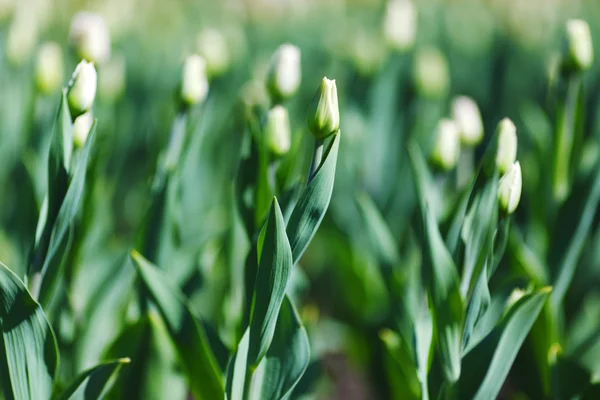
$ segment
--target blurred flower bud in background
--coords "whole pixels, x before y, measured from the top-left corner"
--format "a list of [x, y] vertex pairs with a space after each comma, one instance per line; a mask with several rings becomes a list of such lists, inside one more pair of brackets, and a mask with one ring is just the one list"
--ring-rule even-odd
[[89, 111], [81, 115], [76, 118], [73, 124], [73, 142], [76, 148], [82, 148], [85, 144], [94, 120], [92, 112]]
[[36, 62], [35, 73], [36, 86], [42, 94], [49, 94], [55, 92], [63, 83], [63, 76], [64, 72], [63, 67], [63, 58], [62, 51], [58, 43], [52, 42], [46, 42], [39, 49]]
[[247, 108], [253, 108], [259, 106], [263, 106], [268, 107], [269, 100], [269, 96], [266, 90], [265, 86], [263, 82], [255, 79], [245, 82], [240, 91], [240, 96], [242, 101]]
[[202, 56], [206, 62], [207, 71], [208, 77], [216, 77], [226, 72], [230, 64], [230, 56], [229, 47], [226, 39], [222, 32], [213, 28], [204, 28], [199, 34], [197, 40], [197, 53]]
[[340, 120], [337, 89], [335, 80], [331, 80], [326, 77], [324, 77], [319, 88], [316, 92], [309, 108], [307, 116], [307, 123], [310, 130], [314, 137], [318, 140], [322, 140], [334, 133], [339, 129]]
[[387, 54], [386, 49], [380, 37], [363, 29], [360, 29], [355, 32], [352, 40], [351, 53], [351, 57], [358, 72], [365, 76], [373, 75], [383, 63]]
[[593, 50], [591, 32], [588, 24], [586, 21], [578, 19], [572, 19], [567, 21], [566, 26], [566, 47], [565, 62], [568, 67], [573, 69], [576, 71], [584, 71], [589, 69], [593, 63]]
[[0, 0], [0, 22], [2, 22], [6, 20], [13, 12], [15, 6], [16, 0]]
[[67, 98], [72, 118], [75, 118], [91, 109], [92, 106], [95, 99], [97, 87], [97, 73], [93, 63], [82, 60], [77, 66], [68, 85], [68, 91]]
[[435, 165], [444, 170], [448, 171], [454, 168], [458, 161], [460, 153], [460, 139], [459, 130], [455, 122], [449, 119], [441, 119], [438, 124], [435, 133], [436, 137], [431, 159]]
[[69, 35], [69, 42], [80, 58], [100, 64], [106, 62], [110, 58], [111, 46], [110, 34], [107, 26], [103, 18], [99, 14], [88, 12], [80, 12], [74, 16], [71, 25]]
[[416, 38], [417, 28], [417, 11], [415, 5], [409, 0], [390, 0], [387, 5], [383, 24], [385, 40], [391, 48], [400, 51], [405, 51], [410, 50], [413, 46]]
[[35, 14], [23, 7], [19, 7], [16, 12], [9, 29], [6, 41], [6, 55], [10, 63], [16, 66], [19, 66], [31, 58], [37, 46], [39, 38], [39, 26], [37, 22]]
[[288, 153], [291, 146], [291, 131], [288, 113], [287, 109], [280, 105], [275, 105], [268, 113], [266, 127], [266, 139], [269, 150], [276, 156], [283, 156]]
[[202, 102], [207, 97], [209, 86], [206, 71], [206, 61], [199, 55], [191, 55], [186, 58], [183, 67], [181, 82], [181, 98], [184, 103], [189, 106]]
[[513, 122], [509, 118], [505, 118], [498, 124], [497, 131], [497, 138], [498, 136], [496, 159], [496, 165], [500, 172], [503, 173], [507, 171], [511, 165], [515, 162], [517, 154], [517, 141], [516, 128]]
[[274, 54], [269, 64], [267, 75], [267, 86], [269, 93], [274, 101], [284, 100], [289, 98], [295, 94], [300, 84], [301, 78], [301, 53], [299, 48], [290, 44], [282, 44]]
[[413, 77], [417, 91], [424, 97], [435, 99], [444, 97], [447, 93], [449, 89], [449, 67], [446, 58], [440, 50], [430, 47], [423, 47], [417, 53], [414, 61], [413, 70]]
[[484, 130], [480, 112], [478, 107], [474, 100], [465, 96], [460, 96], [455, 98], [452, 104], [452, 116], [459, 130], [461, 143], [470, 146], [474, 146], [480, 143], [483, 138]]
[[108, 62], [99, 68], [98, 85], [99, 96], [102, 100], [110, 103], [119, 99], [123, 94], [125, 90], [126, 80], [126, 66], [125, 57], [121, 54], [116, 54]]
[[508, 214], [514, 213], [520, 201], [522, 186], [521, 168], [519, 162], [517, 161], [510, 165], [510, 166], [499, 182], [498, 193], [498, 197], [500, 204], [502, 210]]

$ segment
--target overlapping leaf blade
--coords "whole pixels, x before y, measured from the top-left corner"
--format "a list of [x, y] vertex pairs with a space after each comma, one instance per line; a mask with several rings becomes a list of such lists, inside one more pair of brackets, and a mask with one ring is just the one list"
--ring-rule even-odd
[[101, 397], [108, 383], [113, 376], [118, 373], [121, 367], [129, 363], [129, 359], [125, 358], [116, 360], [104, 362], [81, 373], [69, 387], [59, 396], [54, 397], [57, 400], [67, 400], [74, 399], [96, 400]]

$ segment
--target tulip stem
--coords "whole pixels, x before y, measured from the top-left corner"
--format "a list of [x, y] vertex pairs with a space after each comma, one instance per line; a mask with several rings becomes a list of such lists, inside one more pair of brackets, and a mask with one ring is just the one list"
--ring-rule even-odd
[[316, 139], [309, 173], [307, 181], [307, 186], [311, 182], [313, 178], [321, 164], [322, 160], [323, 152], [324, 141], [322, 140]]

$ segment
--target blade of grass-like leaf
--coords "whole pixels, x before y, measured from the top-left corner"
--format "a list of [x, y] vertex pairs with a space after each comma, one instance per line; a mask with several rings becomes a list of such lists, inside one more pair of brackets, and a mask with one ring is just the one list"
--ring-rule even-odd
[[386, 368], [389, 378], [393, 398], [404, 399], [413, 399], [417, 400], [422, 398], [421, 393], [421, 387], [418, 376], [416, 364], [412, 357], [411, 351], [409, 347], [399, 334], [388, 330], [383, 330], [379, 335], [385, 347], [384, 357]]
[[513, 305], [501, 323], [482, 341], [467, 351], [463, 359], [463, 370], [458, 384], [459, 398], [466, 398], [478, 400], [494, 399], [498, 394], [506, 378], [523, 342], [527, 336], [538, 316], [552, 288], [545, 288], [526, 295]]
[[338, 132], [334, 134], [320, 167], [316, 172], [313, 178], [302, 193], [291, 214], [287, 228], [287, 233], [293, 256], [293, 264], [297, 263], [317, 230], [324, 216], [330, 202], [334, 184], [335, 174], [339, 144], [341, 134], [339, 130]]
[[0, 262], [0, 327], [2, 334], [0, 341], [1, 352], [4, 357], [0, 360], [0, 371], [4, 394], [7, 399], [47, 399], [51, 398], [54, 377], [58, 369], [58, 351], [56, 339], [40, 305], [32, 298], [25, 286], [16, 275]]
[[248, 367], [251, 371], [256, 368], [269, 348], [276, 326], [277, 318], [285, 293], [286, 286], [291, 275], [292, 261], [292, 255], [285, 229], [285, 223], [278, 202], [274, 199], [270, 211], [265, 233], [254, 290], [250, 323], [248, 359]]
[[62, 393], [54, 398], [58, 400], [82, 399], [91, 400], [99, 399], [104, 391], [106, 386], [113, 375], [117, 374], [123, 365], [130, 363], [130, 359], [124, 358], [102, 363], [85, 371], [79, 375], [71, 385]]
[[231, 400], [242, 400], [244, 396], [247, 360], [249, 341], [249, 329], [246, 330], [239, 343], [236, 351], [233, 355], [228, 364], [226, 382], [226, 399]]
[[169, 278], [134, 250], [130, 256], [149, 294], [158, 307], [187, 373], [192, 392], [197, 399], [214, 399], [223, 397], [224, 391], [221, 373], [202, 327], [196, 320], [187, 306], [179, 289]]

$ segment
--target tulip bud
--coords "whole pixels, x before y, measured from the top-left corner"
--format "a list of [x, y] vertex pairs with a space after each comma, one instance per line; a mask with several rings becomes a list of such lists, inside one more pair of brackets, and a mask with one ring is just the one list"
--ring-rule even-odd
[[584, 71], [589, 69], [593, 62], [593, 50], [591, 34], [589, 26], [585, 20], [573, 19], [566, 22], [566, 60], [567, 65], [577, 71]]
[[462, 143], [469, 146], [474, 146], [480, 143], [483, 137], [483, 124], [480, 112], [478, 106], [471, 98], [464, 96], [460, 96], [455, 98], [452, 104], [452, 112], [453, 118], [459, 130], [460, 138]]
[[291, 129], [287, 109], [280, 105], [276, 105], [268, 112], [266, 128], [266, 138], [267, 144], [271, 152], [276, 156], [282, 156], [288, 153], [291, 146]]
[[445, 57], [438, 49], [432, 48], [426, 48], [419, 51], [416, 56], [414, 64], [413, 75], [417, 90], [425, 97], [434, 99], [443, 97], [447, 94], [449, 87], [449, 69], [447, 61]]
[[319, 89], [316, 92], [308, 111], [307, 120], [308, 126], [314, 137], [318, 140], [322, 140], [334, 133], [339, 129], [340, 118], [339, 113], [337, 90], [335, 80], [330, 80], [324, 76]]
[[431, 158], [436, 165], [442, 169], [448, 171], [454, 168], [458, 161], [460, 153], [460, 137], [458, 128], [454, 121], [447, 119], [443, 119], [438, 122], [436, 133], [436, 139]]
[[108, 102], [113, 102], [119, 98], [124, 93], [125, 87], [126, 71], [125, 58], [121, 55], [115, 55], [108, 62], [100, 67], [98, 79], [98, 89], [100, 98]]
[[207, 74], [212, 77], [218, 76], [224, 73], [229, 66], [230, 60], [229, 48], [225, 37], [220, 31], [212, 28], [205, 28], [199, 33], [197, 40], [197, 48], [198, 54], [202, 56], [206, 62]]
[[93, 63], [84, 60], [79, 63], [74, 72], [68, 86], [67, 98], [72, 118], [75, 118], [91, 109], [95, 98], [97, 86], [97, 74]]
[[61, 48], [57, 43], [49, 42], [41, 46], [38, 53], [35, 74], [36, 85], [39, 91], [43, 94], [48, 94], [53, 92], [63, 85], [63, 61]]
[[207, 97], [209, 86], [206, 74], [206, 62], [200, 55], [192, 55], [187, 57], [184, 63], [181, 84], [181, 98], [186, 105], [190, 106], [201, 102]]
[[509, 118], [504, 118], [498, 125], [497, 130], [498, 142], [497, 142], [496, 165], [500, 172], [503, 173], [507, 171], [511, 165], [515, 162], [517, 154], [517, 141], [516, 128], [513, 122]]
[[75, 147], [79, 148], [83, 147], [86, 141], [93, 123], [94, 119], [91, 110], [81, 115], [76, 118], [73, 124], [73, 140]]
[[277, 101], [289, 98], [295, 94], [300, 84], [301, 76], [301, 66], [300, 61], [301, 57], [300, 48], [290, 44], [285, 44], [280, 46], [273, 56], [270, 62], [267, 75], [267, 88], [273, 100]]
[[411, 0], [392, 0], [388, 2], [384, 19], [384, 36], [389, 46], [394, 49], [401, 51], [408, 51], [414, 44], [416, 36], [417, 18], [417, 10]]
[[500, 178], [498, 189], [498, 197], [500, 204], [502, 210], [508, 214], [512, 214], [516, 209], [520, 200], [522, 188], [522, 181], [521, 168], [519, 162], [517, 161], [512, 164], [504, 175]]
[[20, 8], [16, 13], [14, 18], [10, 26], [6, 40], [6, 55], [9, 61], [14, 65], [19, 66], [31, 57], [35, 50], [39, 37], [39, 31], [38, 22], [34, 14], [24, 8]]
[[89, 12], [81, 12], [75, 15], [71, 24], [69, 35], [69, 42], [74, 48], [78, 56], [88, 61], [95, 62], [99, 64], [106, 62], [110, 57], [111, 46], [109, 30], [104, 20], [100, 15]]

